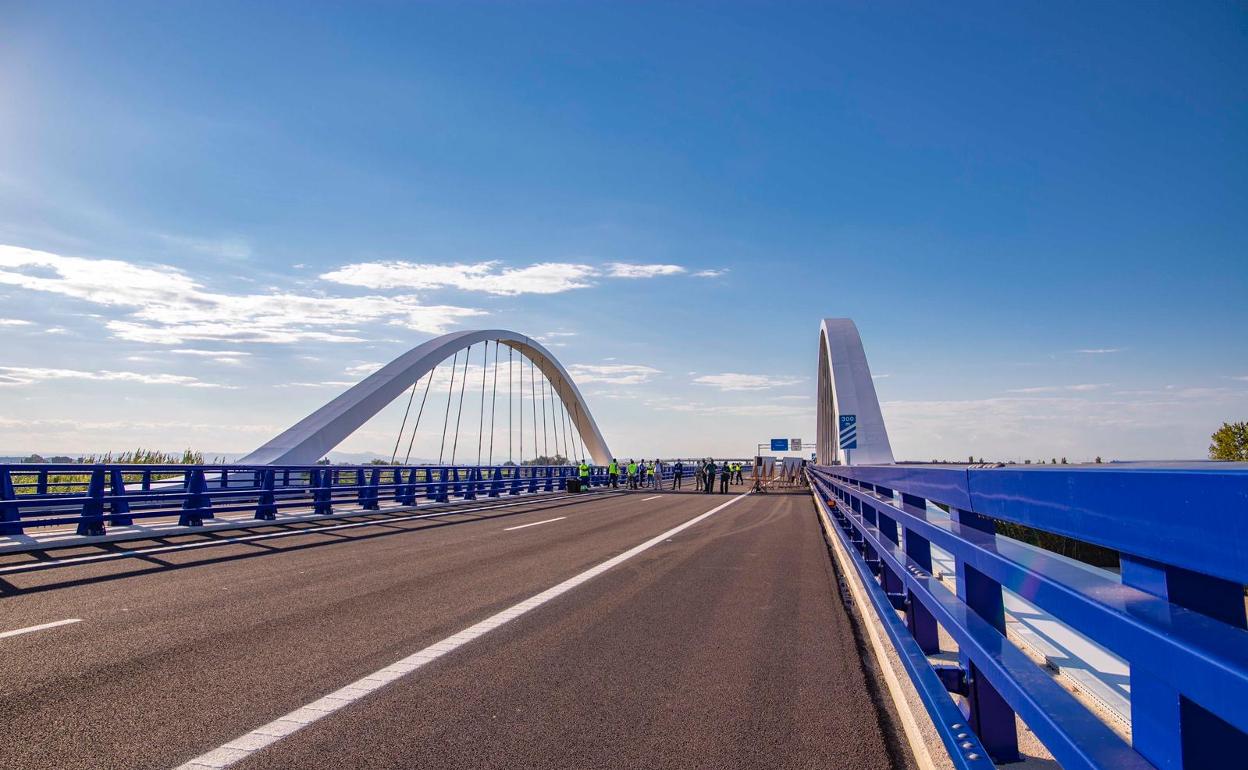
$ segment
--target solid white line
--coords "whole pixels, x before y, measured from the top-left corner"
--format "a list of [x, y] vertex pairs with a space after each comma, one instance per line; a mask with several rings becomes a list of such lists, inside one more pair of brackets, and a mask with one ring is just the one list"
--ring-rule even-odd
[[565, 516], [555, 518], [506, 528], [502, 531], [509, 531], [516, 530], [551, 522], [562, 520], [568, 518]]
[[52, 628], [77, 623], [82, 621], [82, 619], [72, 618], [32, 626], [28, 627], [4, 632], [0, 632], [0, 639], [11, 637]]
[[655, 495], [655, 496], [648, 497], [643, 499], [642, 501], [647, 501], [651, 500], [658, 499], [663, 496], [659, 495]]
[[413, 672], [433, 660], [521, 616], [696, 524], [747, 496], [748, 492], [724, 503], [548, 589], [369, 675], [179, 766], [176, 770], [218, 770], [232, 765], [287, 736]]

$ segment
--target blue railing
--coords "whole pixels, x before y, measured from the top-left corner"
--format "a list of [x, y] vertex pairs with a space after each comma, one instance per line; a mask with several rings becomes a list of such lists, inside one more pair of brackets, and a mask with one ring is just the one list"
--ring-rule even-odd
[[[1018, 758], [1016, 713], [1064, 768], [1185, 768], [1248, 766], [1248, 620], [1244, 611], [1248, 572], [1248, 465], [1195, 464], [1184, 467], [1145, 466], [1057, 468], [914, 466], [823, 466], [809, 469], [816, 496], [832, 516], [839, 539], [851, 555], [872, 600], [957, 766], [976, 768], [983, 748], [999, 763]], [[1003, 587], [1130, 663], [1131, 742], [1124, 740], [1006, 638]], [[1110, 548], [1119, 553], [1121, 576], [1086, 569], [1061, 557], [994, 533], [996, 519]], [[957, 568], [954, 591], [933, 577], [931, 547], [951, 553]], [[938, 626], [956, 643], [959, 666], [932, 665], [927, 657], [942, 651]], [[967, 722], [979, 741], [964, 732]]]
[[[433, 502], [565, 490], [569, 479], [578, 477], [577, 466], [289, 466], [64, 464], [0, 466], [0, 535], [18, 535], [33, 527], [76, 525], [78, 535], [103, 536], [111, 525], [130, 526], [138, 519], [177, 516], [182, 526], [198, 526], [222, 513], [252, 512], [256, 520], [275, 520], [280, 509], [310, 509], [311, 515], [329, 515], [348, 506], [353, 510], [378, 510], [383, 501], [400, 506], [414, 506], [421, 499]], [[590, 487], [608, 484], [605, 466], [591, 468]]]

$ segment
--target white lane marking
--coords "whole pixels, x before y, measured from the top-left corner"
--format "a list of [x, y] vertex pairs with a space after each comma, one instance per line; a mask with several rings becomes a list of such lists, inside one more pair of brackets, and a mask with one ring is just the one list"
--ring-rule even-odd
[[561, 520], [566, 519], [566, 516], [559, 517], [541, 521], [510, 527], [504, 529], [504, 531], [509, 531], [521, 529], [529, 527]]
[[[355, 522], [217, 539], [188, 543], [112, 552], [78, 557], [71, 557], [45, 562], [25, 562], [0, 568], [0, 574], [29, 571], [82, 563], [86, 563], [175, 551], [185, 550], [283, 537], [303, 535], [354, 528], [395, 523], [484, 511], [490, 511], [525, 505], [537, 502], [537, 498], [530, 498], [522, 501], [464, 509], [455, 509], [423, 514], [372, 519], [362, 522]], [[542, 500], [564, 500], [570, 495], [546, 498]], [[187, 532], [188, 535], [203, 534], [199, 532]], [[269, 525], [284, 523], [278, 520]]]
[[724, 503], [546, 590], [321, 698], [179, 766], [176, 770], [217, 770], [233, 765], [254, 753], [415, 671], [431, 661], [521, 616], [681, 532], [749, 495], [748, 491]]
[[648, 497], [643, 499], [642, 501], [647, 501], [651, 500], [658, 499], [663, 496], [659, 495], [655, 495], [655, 496]]
[[11, 637], [66, 625], [82, 622], [82, 619], [76, 618], [71, 618], [8, 631], [0, 632], [0, 639]]

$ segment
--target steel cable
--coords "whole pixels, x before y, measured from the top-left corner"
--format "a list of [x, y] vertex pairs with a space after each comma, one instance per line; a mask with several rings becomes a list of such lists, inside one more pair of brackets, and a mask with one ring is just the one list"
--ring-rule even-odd
[[453, 361], [451, 379], [448, 388], [448, 395], [447, 406], [444, 418], [444, 425], [441, 440], [439, 458], [439, 466], [443, 462], [445, 439], [446, 432], [449, 422], [449, 414], [450, 406], [453, 395], [453, 388], [457, 366], [458, 351], [456, 351]]
[[[467, 370], [472, 346], [470, 345], [466, 352], [465, 359], [465, 363], [461, 380], [461, 391], [459, 399], [459, 404], [457, 412], [457, 420], [456, 431], [453, 443], [453, 448], [451, 462], [451, 466], [455, 465], [459, 431], [462, 418], [462, 412], [467, 374]], [[458, 472], [456, 476], [458, 479]]]
[[436, 366], [429, 372], [429, 378], [426, 389], [422, 397], [422, 402], [418, 411], [418, 415], [415, 422], [405, 457], [405, 466], [410, 462], [410, 457], [416, 434], [418, 429], [425, 405], [436, 370]]

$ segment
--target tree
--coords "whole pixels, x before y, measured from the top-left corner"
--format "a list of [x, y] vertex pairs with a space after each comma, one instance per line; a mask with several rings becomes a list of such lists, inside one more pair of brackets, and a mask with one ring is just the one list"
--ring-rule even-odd
[[1211, 444], [1209, 448], [1209, 458], [1215, 460], [1248, 461], [1248, 422], [1237, 422], [1233, 423], [1225, 423], [1211, 435]]
[[1102, 464], [1103, 462], [1102, 458], [1100, 456], [1096, 456], [1095, 460], [1093, 461], [1097, 464]]

